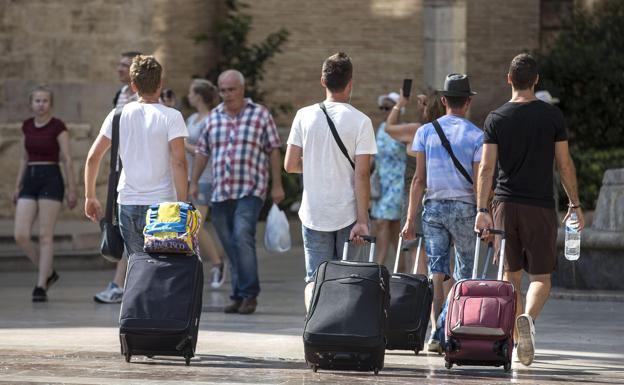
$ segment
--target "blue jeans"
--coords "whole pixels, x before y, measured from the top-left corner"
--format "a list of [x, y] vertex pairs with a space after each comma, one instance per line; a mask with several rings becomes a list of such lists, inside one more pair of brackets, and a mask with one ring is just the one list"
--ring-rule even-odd
[[121, 234], [125, 244], [126, 250], [128, 255], [139, 252], [143, 252], [144, 242], [143, 230], [146, 224], [146, 213], [150, 206], [146, 205], [118, 205], [119, 213], [118, 215]]
[[455, 248], [455, 264], [453, 277], [458, 280], [471, 278], [472, 273], [475, 248], [475, 239], [474, 226], [476, 214], [476, 208], [474, 204], [451, 200], [427, 200], [424, 205], [423, 216], [422, 220], [426, 251], [428, 258], [430, 274], [439, 273], [450, 275], [450, 250], [452, 241]]
[[349, 238], [350, 232], [353, 224], [339, 230], [328, 232], [313, 230], [302, 225], [302, 232], [304, 248], [306, 272], [305, 282], [314, 282], [316, 271], [321, 263], [328, 260], [341, 260], [344, 244]]
[[239, 199], [212, 203], [212, 210], [211, 219], [220, 240], [230, 261], [232, 292], [231, 299], [238, 300], [245, 298], [254, 298], [258, 296], [260, 289], [258, 274], [256, 248], [256, 227], [263, 202], [260, 198], [253, 196], [248, 196]]

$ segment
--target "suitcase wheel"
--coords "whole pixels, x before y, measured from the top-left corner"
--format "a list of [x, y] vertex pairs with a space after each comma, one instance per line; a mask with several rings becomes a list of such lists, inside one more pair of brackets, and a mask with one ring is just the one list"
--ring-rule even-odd
[[128, 364], [131, 360], [131, 355], [128, 351], [125, 355], [125, 360]]
[[186, 366], [190, 366], [191, 358], [190, 356], [185, 356], [184, 359], [185, 357], [185, 362]]
[[511, 369], [511, 362], [506, 362], [504, 365], [504, 370], [505, 372], [509, 372]]
[[446, 369], [451, 369], [453, 367], [453, 363], [452, 362], [446, 361], [445, 364]]
[[379, 374], [379, 368], [374, 368], [374, 374], [377, 375]]
[[151, 359], [155, 356], [152, 355], [147, 355], [146, 357]]
[[314, 373], [315, 371], [315, 374], [318, 370], [318, 366], [316, 365], [312, 365], [311, 367]]
[[414, 354], [417, 355], [418, 355], [420, 351], [418, 350], [414, 350]]

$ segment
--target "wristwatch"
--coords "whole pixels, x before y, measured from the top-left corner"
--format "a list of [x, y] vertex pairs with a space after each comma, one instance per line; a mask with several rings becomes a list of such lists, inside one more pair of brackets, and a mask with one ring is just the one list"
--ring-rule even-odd
[[477, 212], [482, 213], [489, 213], [489, 209], [487, 208], [479, 208], [478, 207]]

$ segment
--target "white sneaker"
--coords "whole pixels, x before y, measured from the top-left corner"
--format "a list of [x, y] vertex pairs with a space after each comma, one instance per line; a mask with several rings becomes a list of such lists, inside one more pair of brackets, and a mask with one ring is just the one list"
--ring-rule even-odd
[[211, 287], [214, 289], [220, 288], [223, 284], [225, 280], [225, 262], [221, 263], [223, 264], [213, 266], [210, 271], [211, 277]]
[[442, 350], [440, 342], [432, 337], [428, 340], [427, 347], [427, 351], [439, 354], [442, 354]]
[[518, 338], [517, 355], [519, 360], [523, 365], [528, 366], [533, 362], [535, 351], [535, 330], [533, 320], [530, 315], [525, 313], [517, 317], [516, 322], [516, 326], [518, 333]]
[[121, 303], [123, 294], [123, 289], [113, 282], [109, 282], [107, 288], [101, 292], [97, 293], [94, 297], [94, 301], [101, 303]]

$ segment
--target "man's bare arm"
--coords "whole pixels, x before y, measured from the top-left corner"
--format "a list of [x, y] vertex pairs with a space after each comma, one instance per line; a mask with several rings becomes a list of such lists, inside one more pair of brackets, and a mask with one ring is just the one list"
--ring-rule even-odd
[[285, 199], [285, 193], [283, 189], [281, 175], [281, 171], [282, 167], [281, 162], [281, 153], [280, 148], [274, 148], [270, 154], [271, 180], [272, 181], [271, 194], [274, 203], [278, 204]]
[[426, 159], [425, 152], [416, 152], [416, 170], [410, 186], [408, 206], [407, 219], [408, 222], [412, 222], [416, 220], [416, 214], [423, 198], [426, 187]]
[[561, 177], [561, 182], [568, 197], [569, 201], [569, 205], [568, 210], [563, 220], [564, 223], [574, 211], [577, 214], [579, 231], [584, 229], [585, 224], [583, 212], [580, 206], [580, 202], [578, 194], [576, 172], [574, 164], [570, 156], [569, 149], [567, 141], [559, 141], [555, 143], [555, 158], [557, 167]]
[[289, 144], [286, 151], [284, 162], [284, 168], [286, 172], [291, 173], [303, 173], [303, 162], [302, 158], [303, 154], [303, 149], [300, 147], [295, 145]]
[[568, 141], [560, 141], [555, 143], [555, 156], [557, 168], [559, 171], [561, 178], [561, 182], [568, 197], [571, 205], [579, 205], [579, 200], [577, 186], [576, 170], [573, 162], [569, 153]]
[[96, 195], [96, 181], [101, 161], [104, 155], [111, 145], [111, 140], [103, 135], [99, 134], [89, 150], [85, 164], [84, 180], [85, 186], [85, 215], [93, 221], [98, 222], [102, 216], [102, 209]]
[[487, 208], [492, 185], [494, 172], [497, 158], [497, 144], [484, 143], [483, 148], [482, 157], [479, 164], [476, 184], [477, 204], [477, 208]]
[[[477, 194], [477, 208], [482, 209], [487, 209], [492, 186], [493, 176], [496, 164], [498, 147], [497, 144], [484, 143], [483, 147], [482, 156], [480, 161], [478, 174], [476, 182]], [[492, 215], [488, 212], [478, 212], [476, 216], [474, 230], [480, 232], [485, 229], [493, 228], [494, 225]]]

